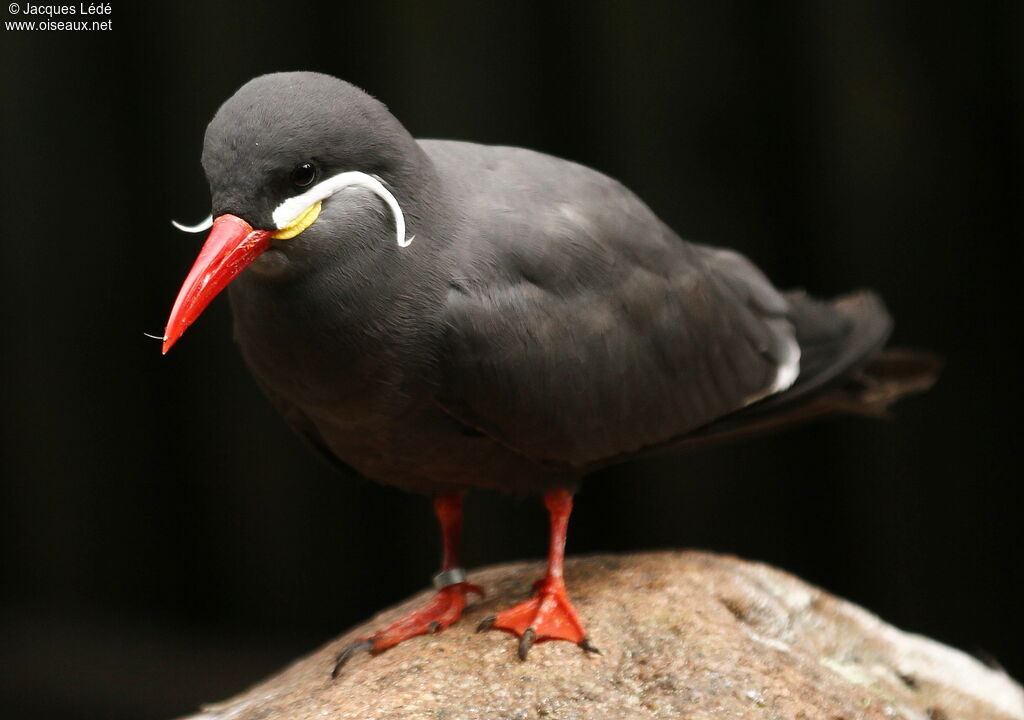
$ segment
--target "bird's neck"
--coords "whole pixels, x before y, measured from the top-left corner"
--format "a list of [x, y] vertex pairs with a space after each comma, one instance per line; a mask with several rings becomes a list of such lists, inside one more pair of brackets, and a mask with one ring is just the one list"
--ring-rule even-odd
[[[433, 162], [417, 141], [406, 132], [402, 136], [402, 145], [396, 161], [383, 171], [383, 176], [386, 182], [398, 191], [400, 206], [412, 221], [410, 225], [419, 225], [423, 227], [439, 227], [447, 224], [447, 218], [440, 217], [444, 208], [449, 207], [446, 201], [447, 191], [441, 176]], [[433, 238], [434, 244], [447, 242], [445, 238]]]

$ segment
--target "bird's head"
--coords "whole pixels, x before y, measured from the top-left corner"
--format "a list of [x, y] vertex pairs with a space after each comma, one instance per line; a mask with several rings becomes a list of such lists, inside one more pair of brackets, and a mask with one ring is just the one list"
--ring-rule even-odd
[[213, 211], [207, 220], [191, 228], [175, 224], [181, 229], [198, 232], [209, 228], [209, 235], [178, 295], [165, 330], [162, 349], [165, 354], [219, 292], [250, 264], [268, 274], [283, 273], [318, 245], [344, 234], [339, 227], [387, 227], [389, 235], [401, 247], [408, 245], [404, 213], [392, 190], [399, 179], [407, 176], [417, 153], [414, 141], [383, 104], [348, 83], [326, 75], [303, 72], [263, 75], [247, 83], [221, 106], [206, 130], [202, 163], [210, 185]]

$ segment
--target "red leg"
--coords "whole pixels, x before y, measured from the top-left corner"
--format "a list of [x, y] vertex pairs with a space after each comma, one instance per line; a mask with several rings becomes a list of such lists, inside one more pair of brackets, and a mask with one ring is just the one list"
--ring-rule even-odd
[[548, 640], [565, 640], [575, 643], [588, 652], [599, 652], [588, 641], [581, 621], [568, 597], [563, 578], [564, 551], [569, 517], [572, 509], [572, 494], [566, 490], [556, 490], [545, 493], [544, 502], [550, 517], [550, 540], [547, 573], [535, 586], [536, 593], [533, 598], [497, 615], [485, 619], [477, 630], [496, 628], [514, 633], [521, 637], [518, 652], [520, 659], [525, 660], [532, 644]]
[[367, 650], [373, 653], [380, 652], [414, 636], [440, 631], [460, 618], [466, 603], [466, 595], [471, 592], [483, 596], [482, 588], [465, 581], [465, 572], [458, 565], [458, 560], [462, 521], [462, 494], [453, 494], [434, 498], [434, 509], [440, 525], [443, 546], [441, 571], [435, 578], [435, 583], [439, 588], [438, 592], [428, 603], [384, 628], [344, 649], [338, 657], [332, 674], [335, 678], [350, 657], [361, 650]]

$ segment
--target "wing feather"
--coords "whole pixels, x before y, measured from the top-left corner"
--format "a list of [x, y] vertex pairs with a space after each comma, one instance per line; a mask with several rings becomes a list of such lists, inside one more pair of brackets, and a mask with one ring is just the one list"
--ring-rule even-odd
[[[454, 249], [454, 270], [446, 308], [447, 336], [441, 363], [440, 402], [453, 416], [531, 458], [581, 468], [685, 434], [791, 385], [798, 375], [799, 355], [787, 301], [749, 261], [733, 252], [693, 245], [675, 236], [638, 198], [613, 180], [580, 166], [531, 153], [503, 148], [479, 179], [479, 196], [465, 198], [481, 234]], [[502, 164], [503, 155], [515, 152], [515, 163]], [[515, 177], [506, 176], [502, 167], [514, 168]]]

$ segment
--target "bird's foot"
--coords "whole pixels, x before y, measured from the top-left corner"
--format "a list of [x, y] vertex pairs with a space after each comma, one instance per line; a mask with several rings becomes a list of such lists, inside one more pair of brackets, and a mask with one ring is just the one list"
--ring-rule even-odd
[[485, 592], [479, 586], [466, 582], [462, 582], [441, 588], [427, 604], [408, 614], [370, 636], [348, 646], [337, 656], [332, 676], [336, 678], [346, 663], [356, 654], [364, 650], [376, 654], [415, 636], [439, 632], [460, 618], [466, 603], [466, 594], [473, 593], [483, 597]]
[[537, 593], [533, 598], [499, 614], [484, 619], [477, 628], [478, 632], [494, 628], [514, 633], [520, 637], [518, 655], [521, 660], [526, 660], [531, 646], [535, 643], [550, 640], [564, 640], [575, 643], [586, 652], [600, 654], [587, 638], [581, 621], [567, 594], [562, 578], [544, 577], [535, 586]]

